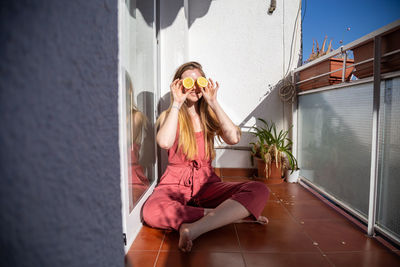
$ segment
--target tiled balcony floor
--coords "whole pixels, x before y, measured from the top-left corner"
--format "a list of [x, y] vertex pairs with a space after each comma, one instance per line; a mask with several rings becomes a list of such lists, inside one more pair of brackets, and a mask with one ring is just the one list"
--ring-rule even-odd
[[[191, 253], [180, 252], [178, 248], [178, 234], [175, 232], [158, 230], [143, 226], [126, 257], [126, 266], [137, 266], [141, 267], [152, 266], [188, 266], [192, 267], [197, 266], [205, 267], [220, 266], [228, 267], [241, 266], [339, 266], [400, 266], [400, 256], [388, 249], [377, 241], [368, 237], [356, 226], [298, 184], [284, 183], [280, 185], [270, 185], [271, 195], [262, 215], [269, 217], [269, 224], [265, 226], [247, 223], [243, 224], [231, 224], [207, 233], [195, 240]], [[248, 178], [224, 178], [224, 181], [242, 181]]]

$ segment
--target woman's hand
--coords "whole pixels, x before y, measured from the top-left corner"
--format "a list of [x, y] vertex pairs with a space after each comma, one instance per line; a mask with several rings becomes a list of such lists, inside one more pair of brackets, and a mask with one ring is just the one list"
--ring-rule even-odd
[[201, 88], [203, 96], [212, 109], [213, 108], [214, 108], [217, 102], [217, 94], [219, 87], [219, 85], [217, 81], [214, 85], [214, 81], [210, 78], [209, 77], [209, 82], [206, 87], [202, 88]]
[[[176, 102], [179, 106], [179, 107], [183, 104], [186, 99], [188, 95], [193, 89], [187, 89], [183, 87], [181, 79], [177, 79], [173, 81], [170, 86], [171, 93], [173, 97], [173, 102]], [[185, 93], [184, 90], [184, 88], [185, 89]]]

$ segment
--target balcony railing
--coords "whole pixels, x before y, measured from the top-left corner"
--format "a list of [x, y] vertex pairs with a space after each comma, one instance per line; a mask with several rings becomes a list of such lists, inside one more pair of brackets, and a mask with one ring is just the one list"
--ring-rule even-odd
[[[369, 236], [379, 233], [400, 245], [400, 194], [397, 190], [400, 186], [400, 49], [396, 48], [400, 44], [400, 40], [394, 41], [390, 38], [400, 38], [400, 19], [349, 44], [298, 68], [293, 71], [293, 81], [297, 87], [325, 77], [330, 74], [341, 72], [341, 83], [324, 86], [319, 88], [315, 86], [309, 90], [299, 91], [297, 100], [293, 105], [294, 143], [294, 152], [298, 158], [301, 171], [302, 180], [322, 193], [366, 224]], [[316, 66], [339, 54], [343, 55], [343, 67], [322, 73], [318, 72], [312, 77], [299, 81], [299, 73]], [[367, 59], [359, 60], [353, 64], [347, 64], [347, 51], [358, 49], [372, 44], [373, 51]], [[355, 67], [354, 73], [363, 78], [346, 81], [346, 69]], [[366, 73], [366, 67], [372, 67], [373, 72], [369, 78]]]
[[[400, 19], [377, 30], [335, 50], [315, 60], [297, 68], [293, 72], [293, 78], [297, 87], [303, 84], [334, 73], [341, 72], [341, 79], [342, 83], [346, 82], [345, 75], [347, 69], [355, 67], [355, 74], [357, 74], [357, 67], [358, 65], [364, 72], [359, 74], [363, 77], [368, 76], [365, 72], [366, 68], [371, 68], [373, 64], [366, 64], [372, 62], [380, 66], [382, 63], [390, 66], [386, 66], [376, 75], [383, 75], [383, 77], [388, 78], [395, 76], [398, 76], [398, 73], [387, 73], [390, 69], [400, 70]], [[339, 55], [343, 56], [342, 67], [331, 71], [322, 73], [306, 79], [299, 80], [298, 74], [305, 70], [309, 69]], [[376, 52], [369, 54], [367, 59], [361, 60], [353, 64], [347, 64], [348, 52], [362, 48], [363, 52], [368, 52], [367, 44], [371, 44]], [[357, 79], [343, 84], [321, 88], [304, 92], [299, 92], [299, 95], [309, 93], [311, 93], [322, 90], [333, 89], [337, 87], [345, 86], [349, 83], [354, 83], [361, 82]], [[372, 74], [370, 78], [362, 79], [362, 82], [367, 82], [373, 80]], [[382, 39], [385, 41], [382, 47]], [[387, 51], [382, 54], [381, 51]]]

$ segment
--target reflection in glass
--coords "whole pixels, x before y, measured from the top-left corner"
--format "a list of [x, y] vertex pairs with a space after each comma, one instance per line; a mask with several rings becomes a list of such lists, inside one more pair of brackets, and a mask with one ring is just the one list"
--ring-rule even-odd
[[125, 77], [123, 82], [125, 87], [126, 93], [125, 99], [126, 103], [127, 139], [128, 162], [129, 176], [129, 213], [131, 213], [137, 203], [143, 196], [155, 179], [155, 164], [156, 160], [155, 153], [154, 122], [154, 96], [156, 91], [155, 82], [155, 44], [154, 1], [140, 0], [125, 0], [121, 12], [123, 12], [123, 20], [121, 30], [121, 54], [120, 63], [124, 70]]
[[377, 218], [377, 224], [385, 230], [390, 233], [398, 239], [400, 239], [400, 211], [399, 207], [400, 199], [400, 195], [399, 191], [400, 185], [400, 77], [386, 80], [382, 83], [381, 90], [380, 116], [379, 165]]
[[371, 161], [372, 119], [372, 106], [373, 92], [372, 83], [348, 86], [344, 89], [332, 90], [299, 96], [299, 155], [300, 175], [319, 187], [361, 214], [367, 217], [368, 211], [370, 167]]
[[134, 93], [132, 83], [128, 73], [125, 73], [126, 102], [127, 130], [128, 157], [129, 187], [129, 210], [131, 211], [136, 203], [147, 189], [150, 183], [143, 168], [140, 164], [140, 152], [147, 127], [148, 122], [147, 118], [136, 106], [134, 102]]

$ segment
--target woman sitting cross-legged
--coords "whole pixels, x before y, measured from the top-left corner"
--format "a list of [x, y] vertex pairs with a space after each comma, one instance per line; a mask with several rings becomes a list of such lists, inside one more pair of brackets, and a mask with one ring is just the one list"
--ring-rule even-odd
[[180, 233], [179, 248], [186, 252], [191, 250], [194, 239], [204, 233], [231, 223], [240, 221], [250, 215], [255, 222], [266, 224], [268, 221], [266, 217], [260, 215], [267, 201], [270, 191], [263, 183], [254, 181], [244, 182], [224, 182], [214, 173], [211, 163], [215, 155], [214, 147], [214, 139], [216, 135], [223, 139], [227, 144], [235, 144], [239, 142], [241, 134], [240, 130], [225, 113], [217, 101], [217, 93], [219, 85], [210, 78], [208, 84], [203, 87], [196, 82], [191, 89], [186, 89], [182, 83], [183, 79], [190, 77], [195, 81], [200, 77], [205, 77], [202, 67], [198, 62], [189, 62], [179, 67], [170, 86], [171, 92], [171, 106], [161, 114], [157, 122], [159, 126], [156, 140], [161, 148], [168, 149], [168, 166], [159, 183], [144, 205], [142, 212], [145, 223], [152, 227], [163, 229], [174, 229]]

